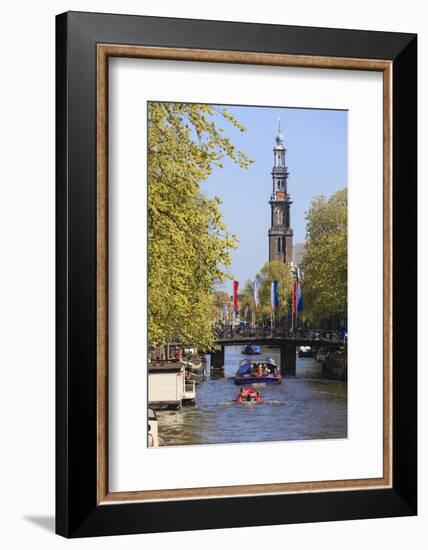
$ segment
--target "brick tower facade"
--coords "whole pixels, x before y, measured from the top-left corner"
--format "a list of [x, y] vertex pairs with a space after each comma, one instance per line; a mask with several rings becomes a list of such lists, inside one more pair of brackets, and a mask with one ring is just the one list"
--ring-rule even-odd
[[268, 232], [269, 246], [269, 261], [280, 261], [291, 265], [293, 254], [293, 231], [290, 225], [290, 207], [292, 203], [288, 190], [288, 168], [285, 162], [286, 149], [280, 124], [279, 122], [278, 131], [273, 151], [274, 153], [274, 165], [272, 171], [273, 188], [269, 203], [271, 206], [271, 226]]

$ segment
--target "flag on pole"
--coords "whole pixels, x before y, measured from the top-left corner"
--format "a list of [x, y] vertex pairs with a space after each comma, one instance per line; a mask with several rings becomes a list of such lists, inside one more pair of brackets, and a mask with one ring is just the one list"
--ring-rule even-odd
[[228, 318], [228, 310], [226, 302], [223, 307], [223, 318], [224, 322], [226, 322]]
[[278, 282], [277, 280], [273, 280], [271, 284], [271, 302], [272, 310], [275, 311], [278, 307], [279, 303], [278, 290]]
[[256, 279], [253, 283], [253, 300], [254, 308], [257, 309], [258, 309], [259, 305], [259, 286], [260, 284], [258, 280]]
[[239, 282], [235, 280], [234, 282], [233, 280], [233, 297], [234, 309], [235, 313], [238, 313], [239, 311], [238, 290], [239, 286]]
[[292, 306], [292, 314], [296, 313], [297, 309], [296, 308], [296, 291], [297, 281], [295, 281], [293, 285], [293, 289]]
[[301, 282], [299, 281], [297, 282], [296, 297], [296, 310], [299, 312], [301, 312], [303, 308], [303, 297], [301, 287]]

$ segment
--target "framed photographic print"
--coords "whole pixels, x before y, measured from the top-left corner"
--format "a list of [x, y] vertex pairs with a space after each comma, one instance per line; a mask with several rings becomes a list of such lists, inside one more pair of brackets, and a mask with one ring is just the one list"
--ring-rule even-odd
[[71, 12], [57, 16], [57, 429], [57, 533], [74, 537], [414, 515], [416, 511], [416, 35], [406, 34]]

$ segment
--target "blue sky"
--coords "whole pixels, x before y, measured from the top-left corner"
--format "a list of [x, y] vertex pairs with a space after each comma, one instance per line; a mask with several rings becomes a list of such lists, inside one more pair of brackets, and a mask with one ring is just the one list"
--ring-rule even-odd
[[[248, 169], [243, 169], [226, 158], [222, 169], [216, 168], [201, 188], [207, 195], [220, 197], [223, 202], [221, 206], [224, 220], [230, 232], [237, 234], [239, 241], [238, 248], [231, 252], [232, 261], [231, 274], [243, 285], [247, 279], [252, 279], [268, 259], [268, 241], [267, 234], [270, 224], [270, 207], [268, 203], [272, 188], [273, 147], [280, 117], [287, 150], [286, 161], [290, 173], [288, 189], [293, 201], [291, 208], [291, 225], [294, 231], [294, 243], [302, 243], [305, 239], [305, 213], [313, 197], [321, 194], [327, 196], [347, 186], [347, 112], [335, 110], [246, 107], [227, 106], [227, 110], [232, 114], [248, 129], [243, 134], [224, 119], [218, 121], [235, 145], [255, 161]], [[232, 281], [225, 283], [225, 291], [232, 292]]]

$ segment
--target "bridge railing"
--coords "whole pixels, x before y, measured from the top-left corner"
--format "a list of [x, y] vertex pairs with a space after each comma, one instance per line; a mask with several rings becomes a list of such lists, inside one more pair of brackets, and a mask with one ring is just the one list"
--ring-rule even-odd
[[240, 339], [246, 338], [250, 339], [261, 338], [281, 338], [293, 340], [315, 340], [337, 342], [342, 342], [346, 341], [346, 337], [342, 334], [336, 331], [305, 329], [290, 330], [280, 329], [275, 329], [271, 330], [270, 327], [257, 327], [253, 329], [250, 327], [223, 327], [216, 329], [215, 335], [218, 340], [235, 338]]

